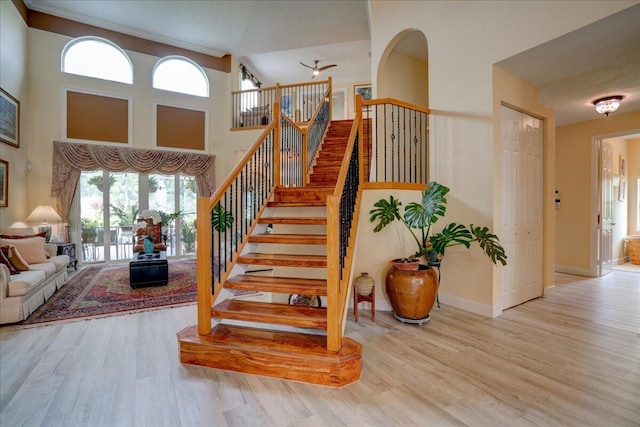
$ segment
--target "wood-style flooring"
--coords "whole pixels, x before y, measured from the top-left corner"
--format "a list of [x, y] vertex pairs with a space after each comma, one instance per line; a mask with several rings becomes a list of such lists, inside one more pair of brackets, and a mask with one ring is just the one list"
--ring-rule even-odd
[[487, 319], [446, 306], [432, 311], [432, 320], [421, 327], [397, 322], [389, 312], [378, 312], [374, 323], [364, 309], [356, 324], [350, 312], [345, 334], [364, 345], [362, 380], [343, 389], [336, 389], [179, 364], [176, 332], [196, 322], [196, 305], [29, 329], [0, 328], [0, 426], [442, 426], [457, 425], [486, 426], [640, 426], [640, 274], [617, 271], [597, 280], [557, 274], [556, 290], [549, 298], [539, 299], [508, 310], [496, 319]]

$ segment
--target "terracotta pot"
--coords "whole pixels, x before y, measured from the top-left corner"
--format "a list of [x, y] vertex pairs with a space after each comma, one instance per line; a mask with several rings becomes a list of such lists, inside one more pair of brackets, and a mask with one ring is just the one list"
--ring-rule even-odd
[[408, 270], [401, 270], [394, 267], [387, 272], [385, 280], [386, 289], [395, 317], [402, 321], [406, 321], [410, 323], [421, 323], [428, 320], [430, 312], [435, 302], [438, 288], [438, 281], [436, 272], [432, 267], [424, 265], [419, 265], [419, 269], [414, 271]]
[[417, 270], [420, 263], [417, 258], [413, 258], [410, 260], [406, 258], [398, 258], [391, 261], [392, 265], [397, 269], [402, 270]]

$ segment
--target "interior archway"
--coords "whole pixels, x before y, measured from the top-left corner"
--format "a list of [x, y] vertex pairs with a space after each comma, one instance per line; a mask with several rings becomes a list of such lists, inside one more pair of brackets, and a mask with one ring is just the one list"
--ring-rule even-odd
[[422, 31], [414, 29], [408, 29], [401, 32], [389, 43], [382, 56], [379, 65], [375, 93], [375, 98], [396, 98], [425, 108], [429, 108], [428, 67], [428, 47], [426, 38]]

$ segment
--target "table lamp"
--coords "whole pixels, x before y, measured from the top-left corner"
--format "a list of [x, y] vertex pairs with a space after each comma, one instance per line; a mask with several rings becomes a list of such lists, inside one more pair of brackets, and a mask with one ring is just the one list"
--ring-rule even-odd
[[32, 221], [41, 220], [42, 222], [38, 227], [38, 232], [45, 232], [46, 234], [45, 238], [48, 243], [51, 237], [51, 227], [46, 220], [61, 220], [61, 217], [52, 206], [48, 205], [38, 205], [27, 218], [28, 221]]

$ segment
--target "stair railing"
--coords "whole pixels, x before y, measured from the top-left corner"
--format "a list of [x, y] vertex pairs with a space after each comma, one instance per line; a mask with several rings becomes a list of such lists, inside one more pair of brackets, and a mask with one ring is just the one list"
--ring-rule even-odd
[[328, 79], [325, 92], [315, 98], [318, 102], [305, 128], [300, 127], [290, 118], [283, 114], [280, 121], [282, 129], [281, 134], [282, 166], [281, 185], [303, 187], [307, 184], [310, 171], [318, 153], [323, 139], [329, 127], [331, 111], [330, 95], [332, 90], [331, 79]]
[[256, 224], [259, 217], [280, 181], [280, 172], [281, 152], [280, 148], [279, 103], [274, 103], [274, 119], [266, 128], [253, 146], [247, 152], [225, 180], [210, 198], [197, 198], [197, 293], [198, 315], [198, 333], [205, 335], [211, 331], [211, 308], [243, 247]]
[[362, 150], [362, 113], [357, 110], [339, 173], [334, 193], [327, 197], [327, 340], [327, 348], [331, 351], [339, 351], [342, 345], [342, 340], [346, 316], [348, 292], [348, 283], [351, 273], [352, 264], [358, 220], [361, 189], [363, 182], [363, 174], [361, 168], [363, 163]]
[[361, 101], [362, 107], [356, 111], [362, 111], [363, 121], [364, 157], [366, 170], [365, 182], [376, 183], [398, 183], [427, 184], [429, 174], [429, 109], [394, 99], [390, 98]]
[[[331, 92], [331, 87], [330, 84], [326, 95], [318, 105], [306, 129], [306, 160], [305, 167], [307, 171], [310, 171], [318, 154], [321, 144], [328, 129], [331, 115], [331, 104], [328, 100]], [[305, 180], [306, 185], [307, 180]]]
[[295, 124], [303, 124], [311, 121], [317, 106], [325, 99], [325, 94], [328, 88], [331, 95], [331, 78], [329, 80], [286, 85], [275, 84], [277, 86], [246, 90], [232, 91], [232, 121], [231, 128], [236, 130], [245, 129], [253, 129], [257, 127], [266, 127], [275, 116], [272, 107], [277, 101], [280, 105], [280, 116], [288, 116]]

